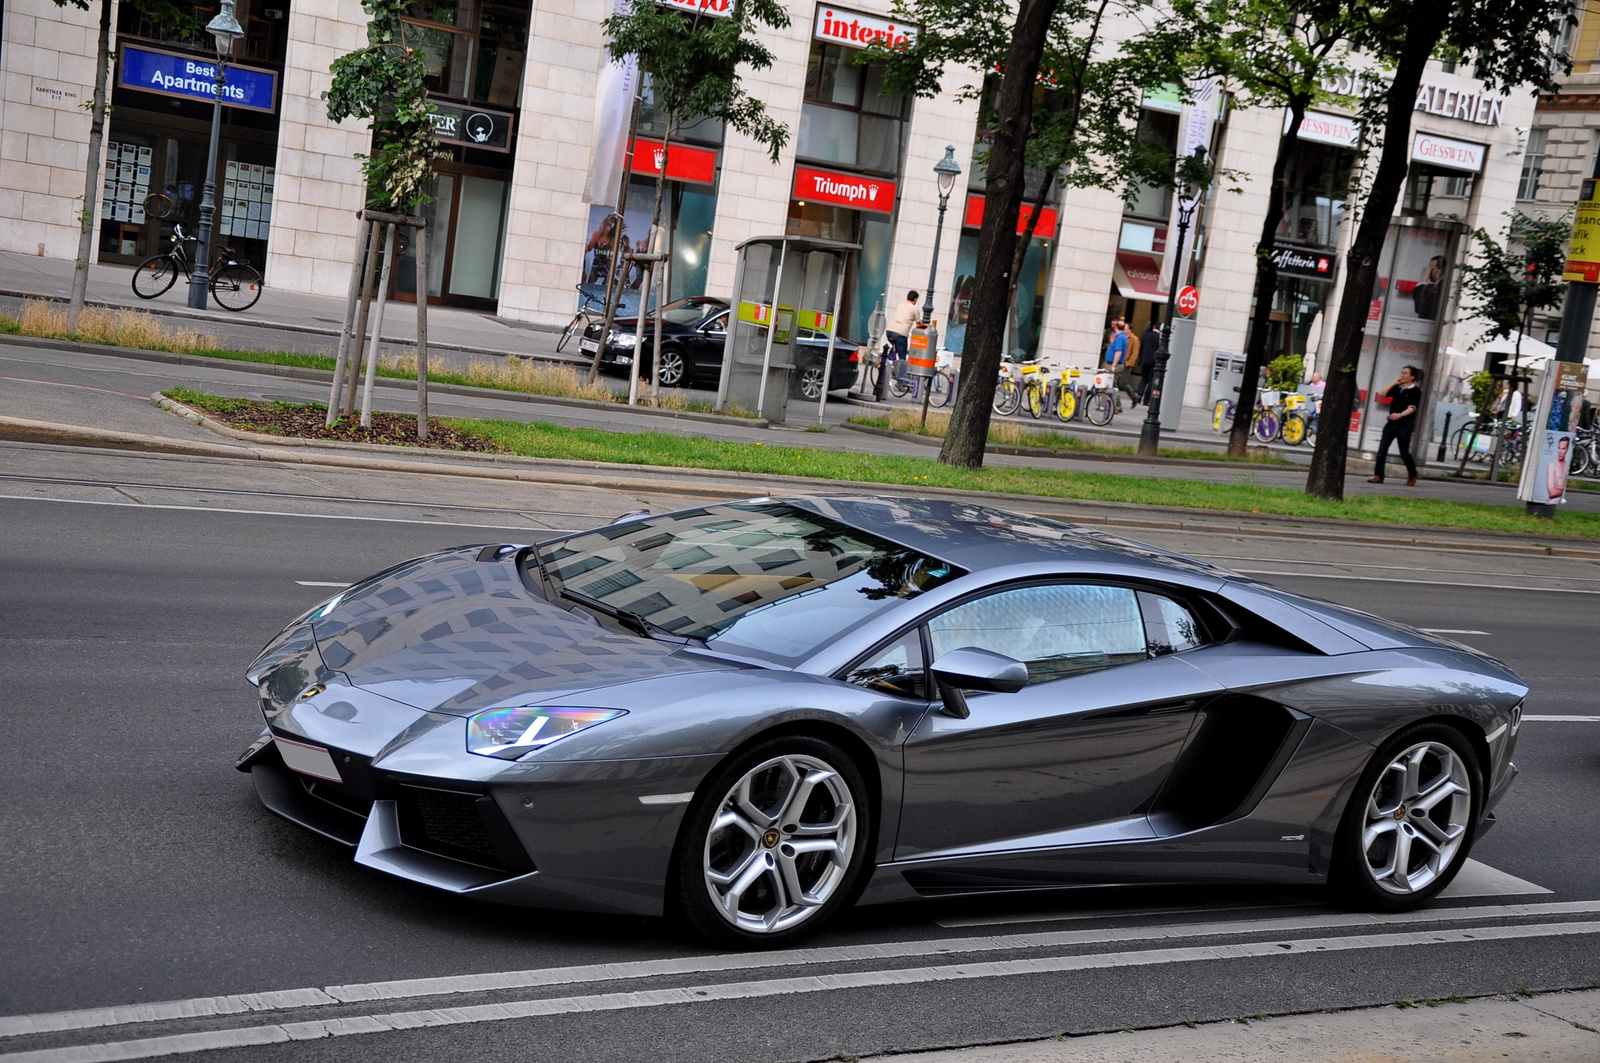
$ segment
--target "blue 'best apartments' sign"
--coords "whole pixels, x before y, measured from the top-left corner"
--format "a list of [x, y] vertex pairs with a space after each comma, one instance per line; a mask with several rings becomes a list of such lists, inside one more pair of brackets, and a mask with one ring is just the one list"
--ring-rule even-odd
[[[210, 103], [215, 99], [216, 61], [125, 44], [123, 48], [119, 84], [123, 87]], [[277, 76], [276, 72], [228, 64], [221, 98], [224, 105], [271, 113], [275, 108]]]

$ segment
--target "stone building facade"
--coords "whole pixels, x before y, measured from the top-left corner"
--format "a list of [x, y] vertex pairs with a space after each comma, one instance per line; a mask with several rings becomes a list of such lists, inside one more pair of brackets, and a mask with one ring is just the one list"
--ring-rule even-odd
[[[864, 341], [879, 298], [889, 309], [927, 282], [939, 211], [934, 165], [951, 145], [964, 172], [946, 215], [936, 272], [936, 314], [952, 349], [960, 350], [984, 194], [974, 71], [952, 73], [938, 99], [899, 100], [877, 93], [874, 72], [850, 63], [855, 35], [914, 32], [894, 25], [890, 0], [851, 0], [849, 7], [794, 0], [789, 28], [768, 34], [773, 67], [746, 73], [746, 86], [791, 133], [777, 159], [735, 131], [694, 125], [664, 158], [674, 245], [672, 296], [727, 295], [741, 241], [788, 232], [860, 244], [840, 330]], [[619, 224], [585, 196], [603, 111], [601, 7], [562, 0], [418, 0], [412, 24], [431, 68], [442, 138], [451, 149], [430, 223], [432, 296], [539, 326], [561, 326], [624, 241], [641, 242], [655, 179], [648, 97], [627, 209]], [[1456, 304], [1456, 276], [1472, 226], [1495, 228], [1517, 203], [1530, 127], [1549, 131], [1537, 202], [1561, 202], [1594, 154], [1590, 117], [1600, 104], [1600, 21], [1586, 18], [1573, 46], [1584, 56], [1560, 101], [1545, 101], [1536, 120], [1531, 95], [1487, 95], [1468, 72], [1433, 63], [1415, 112], [1412, 174], [1397, 219], [1385, 290], [1373, 294], [1372, 364], [1381, 378], [1398, 358], [1457, 374], [1471, 370], [1478, 329]], [[362, 191], [358, 155], [369, 142], [360, 122], [329, 123], [322, 98], [333, 58], [365, 42], [359, 0], [239, 0], [247, 35], [235, 63], [273, 93], [269, 112], [226, 108], [223, 150], [230, 235], [278, 288], [338, 295], [347, 282]], [[1140, 190], [1130, 207], [1119, 190], [1073, 189], [1053, 196], [1030, 245], [1008, 345], [1021, 355], [1064, 365], [1094, 365], [1112, 315], [1124, 314], [1140, 329], [1163, 312], [1173, 204], [1160, 190]], [[70, 259], [76, 251], [88, 117], [79, 104], [92, 91], [94, 14], [44, 0], [9, 2], [0, 52], [0, 250]], [[1243, 347], [1253, 301], [1254, 255], [1282, 113], [1229, 107], [1222, 91], [1200, 109], [1171, 92], [1150, 94], [1140, 122], [1174, 145], [1203, 113], [1202, 140], [1238, 178], [1203, 204], [1185, 258], [1201, 307], [1180, 331], [1185, 357], [1167, 395], [1183, 397], [1186, 428], [1204, 425]], [[204, 41], [176, 40], [120, 11], [105, 194], [95, 203], [101, 260], [133, 263], [158, 245], [196, 200], [196, 169], [210, 104], [129, 80], [129, 70], [205, 56]], [[1340, 293], [1340, 258], [1354, 231], [1341, 191], [1355, 161], [1354, 97], [1313, 114], [1297, 144], [1294, 209], [1278, 235], [1288, 268], [1274, 303], [1273, 353], [1304, 354], [1308, 371], [1326, 368]], [[147, 195], [169, 198], [174, 213], [164, 221], [142, 210]], [[410, 270], [395, 270], [397, 297], [409, 298]]]

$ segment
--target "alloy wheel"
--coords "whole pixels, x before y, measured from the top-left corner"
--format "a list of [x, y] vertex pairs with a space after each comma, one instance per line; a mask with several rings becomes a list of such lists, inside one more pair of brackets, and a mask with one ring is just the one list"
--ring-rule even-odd
[[1450, 869], [1466, 838], [1472, 809], [1471, 774], [1465, 762], [1448, 746], [1438, 741], [1422, 741], [1404, 749], [1381, 771], [1366, 801], [1361, 843], [1365, 866], [1373, 882], [1388, 893], [1404, 895], [1422, 891]]
[[841, 887], [860, 839], [855, 805], [848, 785], [837, 769], [817, 757], [788, 754], [763, 761], [744, 774], [719, 802], [705, 839], [702, 862], [704, 885], [718, 914], [732, 926], [749, 933], [770, 934], [793, 929], [811, 918]]
[[675, 387], [682, 382], [684, 375], [684, 362], [680, 352], [671, 348], [663, 348], [660, 354], [658, 369], [658, 381], [662, 386]]
[[798, 390], [803, 398], [813, 401], [820, 399], [823, 385], [823, 369], [819, 366], [811, 366], [804, 369], [799, 377]]

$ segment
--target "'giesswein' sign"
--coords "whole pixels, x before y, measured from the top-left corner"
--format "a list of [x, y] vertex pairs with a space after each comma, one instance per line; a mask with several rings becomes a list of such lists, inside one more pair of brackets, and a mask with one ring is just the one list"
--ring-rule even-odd
[[[216, 61], [128, 44], [123, 44], [118, 82], [122, 87], [209, 103], [216, 99]], [[277, 74], [272, 71], [228, 64], [225, 73], [222, 97], [223, 105], [270, 113], [275, 110]]]

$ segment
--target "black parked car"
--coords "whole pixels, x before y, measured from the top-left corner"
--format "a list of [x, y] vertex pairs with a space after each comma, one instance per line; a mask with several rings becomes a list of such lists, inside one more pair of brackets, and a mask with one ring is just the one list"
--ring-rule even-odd
[[[730, 304], [715, 297], [693, 297], [668, 304], [661, 309], [662, 347], [660, 382], [664, 387], [716, 386], [720, 377]], [[823, 381], [823, 365], [828, 342], [827, 335], [803, 328], [798, 333], [797, 369], [792, 380], [792, 395], [812, 401], [819, 400]], [[615, 375], [627, 375], [631, 368], [638, 325], [637, 318], [619, 318], [613, 327], [600, 363], [602, 370]], [[844, 390], [854, 385], [859, 363], [858, 345], [840, 337], [835, 342], [834, 365], [828, 382], [831, 390]], [[645, 343], [640, 367], [641, 379], [648, 379], [653, 350], [655, 318], [645, 318]], [[602, 324], [589, 324], [579, 345], [584, 352], [592, 355], [598, 345]]]

